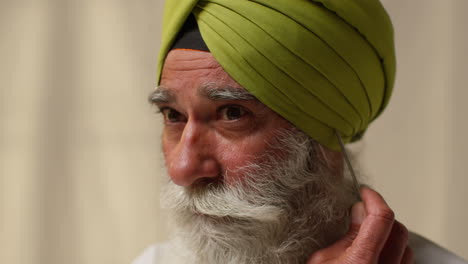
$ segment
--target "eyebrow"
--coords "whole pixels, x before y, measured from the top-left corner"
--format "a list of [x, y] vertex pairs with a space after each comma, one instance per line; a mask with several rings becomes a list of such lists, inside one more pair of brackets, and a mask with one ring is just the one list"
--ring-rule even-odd
[[207, 98], [214, 101], [233, 100], [258, 100], [255, 96], [243, 88], [239, 88], [230, 86], [224, 86], [220, 87], [215, 84], [208, 84], [200, 87], [198, 93], [204, 96], [209, 97]]
[[158, 86], [153, 92], [152, 91], [148, 97], [148, 100], [149, 102], [154, 104], [161, 103], [170, 103], [175, 101], [175, 97], [174, 94], [165, 87], [163, 86]]
[[[224, 86], [220, 87], [215, 84], [210, 83], [202, 86], [198, 89], [198, 93], [203, 96], [204, 96], [213, 101], [236, 100], [258, 100], [255, 96], [243, 88], [239, 88], [231, 86]], [[169, 89], [164, 86], [158, 86], [148, 97], [148, 101], [153, 104], [164, 103], [172, 103], [176, 101], [176, 97]]]

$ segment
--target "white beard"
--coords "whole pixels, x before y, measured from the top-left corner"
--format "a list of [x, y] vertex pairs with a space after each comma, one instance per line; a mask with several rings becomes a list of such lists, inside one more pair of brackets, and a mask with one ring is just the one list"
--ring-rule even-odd
[[243, 174], [242, 182], [226, 185], [221, 180], [201, 181], [189, 187], [180, 187], [169, 181], [161, 198], [164, 207], [172, 210], [177, 229], [176, 238], [191, 254], [190, 263], [211, 264], [287, 264], [304, 263], [313, 252], [332, 243], [344, 234], [349, 224], [348, 210], [356, 200], [351, 184], [340, 175], [332, 174], [324, 156], [320, 157], [319, 145], [301, 131], [282, 131], [278, 141], [271, 145], [271, 149], [280, 149], [286, 154], [282, 158], [267, 152], [261, 161], [235, 170]]

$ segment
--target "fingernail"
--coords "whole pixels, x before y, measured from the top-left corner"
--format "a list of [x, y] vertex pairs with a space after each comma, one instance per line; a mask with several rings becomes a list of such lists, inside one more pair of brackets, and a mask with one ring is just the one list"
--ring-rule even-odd
[[359, 203], [354, 204], [352, 208], [351, 213], [352, 223], [358, 225], [362, 224], [366, 216], [366, 213], [364, 205], [362, 202], [357, 202]]

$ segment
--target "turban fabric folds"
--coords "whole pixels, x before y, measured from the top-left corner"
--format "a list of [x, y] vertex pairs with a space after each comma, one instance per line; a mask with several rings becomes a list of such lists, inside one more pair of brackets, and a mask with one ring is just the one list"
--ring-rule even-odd
[[165, 10], [163, 28], [163, 39], [158, 68], [158, 76], [160, 76], [165, 58], [189, 14], [194, 14], [204, 41], [215, 58], [229, 75], [266, 105], [323, 145], [335, 150], [340, 149], [335, 130], [339, 132], [345, 143], [359, 139], [370, 123], [380, 114], [387, 104], [393, 87], [395, 72], [395, 61], [392, 23], [379, 0], [167, 0]]

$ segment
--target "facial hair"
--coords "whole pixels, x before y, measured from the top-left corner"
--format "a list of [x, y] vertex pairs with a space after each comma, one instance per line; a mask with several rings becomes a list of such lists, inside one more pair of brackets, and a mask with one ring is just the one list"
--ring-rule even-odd
[[227, 184], [222, 180], [234, 171], [229, 171], [219, 179], [211, 180], [206, 179], [199, 181], [188, 187], [178, 186], [169, 181], [162, 195], [162, 205], [172, 211], [177, 230], [175, 239], [190, 252], [190, 263], [209, 264], [289, 264], [304, 263], [312, 253], [331, 244], [345, 233], [349, 224], [348, 210], [356, 200], [351, 183], [332, 169], [319, 145], [303, 132], [296, 130], [282, 130], [275, 142], [270, 143], [269, 151], [249, 164], [234, 170], [242, 175], [239, 181]]

